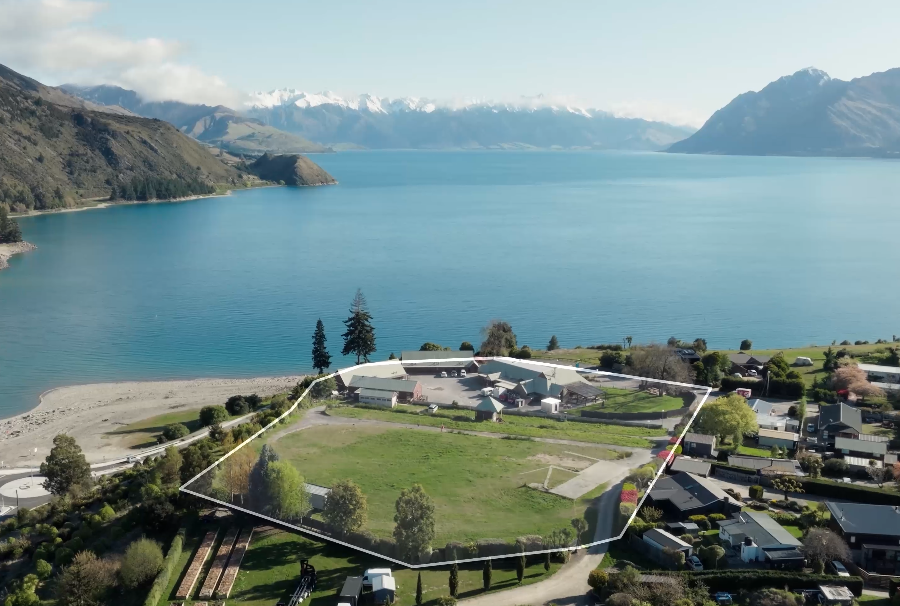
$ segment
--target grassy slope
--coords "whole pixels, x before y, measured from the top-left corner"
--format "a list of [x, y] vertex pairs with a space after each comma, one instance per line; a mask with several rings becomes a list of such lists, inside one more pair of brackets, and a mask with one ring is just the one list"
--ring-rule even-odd
[[[599, 459], [614, 459], [616, 454], [600, 447], [560, 445], [521, 440], [505, 440], [459, 434], [353, 425], [347, 426], [321, 426], [288, 435], [275, 442], [274, 446], [282, 459], [291, 461], [308, 481], [327, 486], [346, 478], [353, 479], [367, 496], [369, 509], [368, 529], [379, 536], [389, 537], [393, 530], [394, 505], [401, 490], [419, 482], [435, 502], [436, 537], [432, 544], [439, 548], [452, 540], [499, 538], [509, 541], [526, 534], [544, 535], [568, 525], [572, 517], [581, 517], [587, 505], [524, 487], [525, 482], [543, 482], [548, 462], [537, 457], [544, 455], [575, 459], [567, 450]], [[542, 468], [542, 473], [521, 475]]]
[[[393, 568], [398, 587], [396, 597], [398, 606], [413, 606], [418, 571], [397, 569], [392, 565], [353, 551], [312, 541], [299, 535], [280, 531], [258, 533], [245, 557], [234, 588], [228, 603], [246, 606], [271, 606], [279, 601], [287, 602], [299, 579], [300, 558], [308, 558], [317, 571], [319, 583], [309, 602], [310, 606], [334, 606], [336, 594], [347, 576], [360, 575], [366, 568], [386, 566]], [[437, 598], [448, 594], [448, 568], [422, 570], [423, 594], [425, 604], [433, 604]], [[481, 565], [468, 566], [462, 565], [459, 572], [459, 591], [462, 598], [483, 594]], [[498, 560], [494, 565], [492, 591], [506, 589], [516, 585], [515, 570], [512, 560]], [[542, 580], [559, 569], [559, 564], [553, 563], [549, 573], [545, 572], [541, 562], [535, 561], [527, 567], [523, 584], [529, 584]]]
[[[185, 425], [191, 433], [202, 429], [199, 420], [199, 408], [167, 413], [132, 423], [121, 428], [108, 432], [107, 435], [118, 435], [129, 434], [133, 437], [129, 440], [133, 443], [133, 448], [144, 448], [156, 444], [156, 440], [167, 424], [180, 423]], [[235, 418], [230, 415], [229, 419]]]
[[360, 418], [437, 427], [443, 426], [447, 429], [478, 431], [511, 435], [564, 439], [593, 443], [648, 448], [653, 445], [644, 438], [660, 434], [662, 430], [655, 430], [634, 426], [620, 426], [595, 423], [565, 422], [551, 420], [543, 418], [507, 415], [502, 423], [476, 422], [474, 410], [446, 410], [433, 414], [404, 414], [400, 411], [410, 411], [417, 412], [425, 409], [420, 407], [399, 407], [393, 410], [376, 410], [350, 407], [331, 409], [328, 414], [352, 418]]

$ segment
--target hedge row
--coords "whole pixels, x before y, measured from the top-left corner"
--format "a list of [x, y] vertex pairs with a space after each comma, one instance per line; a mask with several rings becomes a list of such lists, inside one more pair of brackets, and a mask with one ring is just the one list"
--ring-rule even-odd
[[863, 585], [863, 579], [859, 577], [841, 577], [830, 575], [805, 574], [801, 572], [752, 570], [746, 571], [728, 570], [730, 571], [705, 570], [696, 572], [678, 572], [689, 582], [693, 580], [702, 581], [708, 588], [711, 593], [723, 591], [733, 593], [743, 590], [749, 591], [769, 587], [786, 588], [791, 591], [797, 592], [804, 589], [815, 589], [821, 584], [833, 584], [846, 586], [857, 597], [862, 595]]
[[855, 502], [860, 502], [872, 504], [896, 506], [900, 504], [900, 493], [883, 489], [853, 484], [848, 484], [821, 479], [803, 478], [801, 482], [806, 494], [822, 496], [837, 499], [843, 499]]
[[185, 532], [183, 528], [178, 531], [171, 544], [165, 558], [163, 566], [154, 581], [144, 603], [144, 606], [156, 606], [168, 586], [169, 582], [180, 557], [182, 553]]
[[722, 378], [720, 387], [720, 391], [725, 392], [731, 392], [738, 388], [749, 388], [754, 395], [760, 395], [764, 384], [762, 381], [758, 380], [749, 379], [727, 376]]

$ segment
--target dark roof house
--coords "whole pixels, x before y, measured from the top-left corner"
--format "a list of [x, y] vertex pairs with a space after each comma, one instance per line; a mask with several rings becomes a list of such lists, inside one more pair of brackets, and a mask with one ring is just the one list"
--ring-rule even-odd
[[725, 541], [733, 548], [739, 549], [742, 562], [764, 562], [774, 568], [803, 568], [805, 559], [799, 549], [801, 542], [770, 516], [766, 513], [751, 511], [741, 511], [733, 514], [733, 519], [719, 521], [719, 538]]
[[710, 480], [687, 472], [682, 472], [670, 477], [662, 477], [655, 483], [648, 496], [654, 505], [662, 509], [671, 515], [684, 516], [717, 513], [727, 514], [740, 510], [741, 505]]
[[862, 569], [879, 574], [892, 575], [900, 575], [900, 507], [896, 506], [849, 503], [825, 502], [830, 514], [829, 527], [843, 537], [850, 548], [854, 560]]
[[862, 418], [860, 410], [843, 403], [833, 405], [823, 406], [819, 406], [819, 413], [818, 428], [823, 433], [823, 437], [828, 438], [832, 443], [836, 434], [847, 434], [851, 436], [858, 436], [862, 430]]
[[718, 454], [716, 450], [716, 437], [711, 435], [689, 432], [685, 434], [682, 443], [682, 449], [684, 454], [715, 458]]
[[801, 476], [805, 475], [802, 471], [799, 461], [789, 459], [779, 459], [741, 455], [729, 455], [728, 462], [730, 466], [743, 468], [757, 471], [759, 475], [788, 475]]

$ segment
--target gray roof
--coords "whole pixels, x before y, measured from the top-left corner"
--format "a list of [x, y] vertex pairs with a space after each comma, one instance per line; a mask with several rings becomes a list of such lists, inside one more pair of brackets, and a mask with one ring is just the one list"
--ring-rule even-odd
[[392, 378], [401, 378], [406, 376], [407, 372], [402, 366], [399, 360], [393, 360], [385, 362], [359, 365], [337, 371], [338, 377], [345, 387], [349, 386], [352, 382], [354, 378], [362, 376]]
[[889, 453], [885, 455], [884, 460], [885, 465], [892, 464], [894, 464], [898, 462], [898, 454], [894, 453]]
[[493, 398], [489, 396], [485, 396], [479, 404], [474, 409], [478, 411], [488, 412], [492, 412], [496, 413], [501, 412], [504, 408], [503, 404]]
[[396, 391], [378, 389], [364, 388], [360, 388], [357, 393], [361, 396], [366, 397], [374, 397], [391, 398], [397, 395]]
[[730, 361], [741, 366], [749, 365], [756, 366], [762, 366], [771, 359], [771, 356], [757, 355], [752, 355], [744, 353], [736, 353], [728, 355]]
[[566, 389], [582, 397], [589, 398], [596, 398], [602, 395], [602, 391], [594, 386], [589, 384], [578, 382], [574, 382], [565, 385]]
[[777, 549], [763, 550], [768, 560], [774, 561], [795, 560], [804, 560], [805, 558], [804, 554], [795, 548], [790, 549]]
[[856, 430], [857, 432], [861, 432], [862, 428], [862, 423], [861, 412], [856, 408], [851, 407], [843, 403], [819, 407], [819, 429], [823, 428], [835, 423], [841, 423]]
[[714, 447], [716, 442], [716, 438], [715, 436], [697, 433], [687, 432], [684, 437], [683, 442], [693, 442], [698, 443], [709, 444]]
[[307, 493], [312, 494], [323, 496], [327, 496], [331, 493], [331, 488], [326, 487], [308, 483], [304, 484]]
[[900, 508], [894, 506], [853, 503], [838, 503], [828, 501], [826, 505], [831, 513], [832, 520], [839, 524], [844, 533], [879, 535], [900, 538]]
[[732, 466], [778, 473], [785, 474], [800, 475], [799, 462], [788, 459], [778, 459], [740, 455], [729, 455], [728, 460], [728, 464]]
[[711, 463], [703, 462], [705, 461], [682, 457], [678, 457], [671, 465], [669, 469], [671, 473], [680, 472], [687, 472], [701, 476], [708, 476], [711, 469]]
[[835, 438], [835, 448], [839, 450], [846, 450], [856, 452], [861, 452], [884, 456], [887, 452], [887, 443], [842, 437], [839, 436]]
[[733, 519], [719, 522], [719, 527], [727, 529], [728, 534], [733, 535], [739, 534], [751, 538], [759, 547], [768, 548], [784, 545], [797, 547], [801, 545], [801, 542], [770, 516], [765, 513], [753, 511], [744, 511], [733, 514]]
[[700, 477], [690, 473], [681, 472], [671, 477], [663, 477], [656, 481], [649, 494], [650, 498], [655, 501], [661, 501], [668, 500], [681, 511], [686, 511], [707, 506], [717, 501], [726, 500], [730, 502], [735, 501], [709, 479]]
[[668, 547], [669, 548], [679, 550], [692, 547], [689, 544], [666, 531], [661, 529], [653, 528], [645, 532], [643, 536], [646, 539], [650, 539], [664, 548]]
[[418, 385], [418, 381], [402, 379], [383, 378], [379, 377], [357, 376], [352, 379], [349, 387], [356, 389], [363, 389], [361, 388], [389, 391], [394, 391], [402, 393], [410, 393], [414, 391]]
[[474, 352], [469, 350], [453, 350], [445, 351], [401, 351], [401, 360], [404, 362], [411, 361], [434, 360], [440, 360], [462, 358], [466, 358], [470, 359], [474, 358]]

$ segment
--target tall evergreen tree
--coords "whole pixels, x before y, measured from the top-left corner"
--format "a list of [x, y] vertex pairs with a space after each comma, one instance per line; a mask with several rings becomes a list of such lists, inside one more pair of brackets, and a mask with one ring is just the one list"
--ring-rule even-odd
[[485, 591], [489, 591], [491, 589], [492, 581], [492, 564], [490, 559], [485, 561], [483, 569], [483, 587]]
[[326, 337], [323, 322], [318, 319], [313, 337], [313, 344], [312, 355], [313, 367], [317, 369], [319, 374], [323, 374], [325, 370], [330, 366], [331, 357], [326, 348]]
[[522, 583], [524, 576], [525, 569], [526, 563], [525, 556], [521, 554], [516, 560], [516, 574], [518, 583]]
[[422, 606], [423, 602], [423, 588], [422, 583], [421, 572], [419, 572], [418, 575], [416, 591], [415, 596], [415, 602], [416, 606]]
[[458, 597], [459, 575], [458, 566], [455, 562], [451, 567], [449, 578], [449, 588], [450, 596], [454, 597], [454, 598]]
[[44, 489], [57, 496], [66, 494], [74, 486], [89, 482], [91, 478], [89, 466], [81, 449], [73, 438], [65, 434], [59, 434], [52, 439], [54, 445], [44, 463], [40, 464], [40, 473], [46, 477], [43, 485]]
[[356, 354], [358, 365], [361, 360], [369, 362], [368, 356], [376, 351], [374, 329], [371, 323], [372, 317], [367, 308], [367, 303], [362, 291], [358, 289], [350, 308], [350, 317], [344, 323], [347, 329], [343, 334], [344, 344], [342, 351], [342, 355]]

